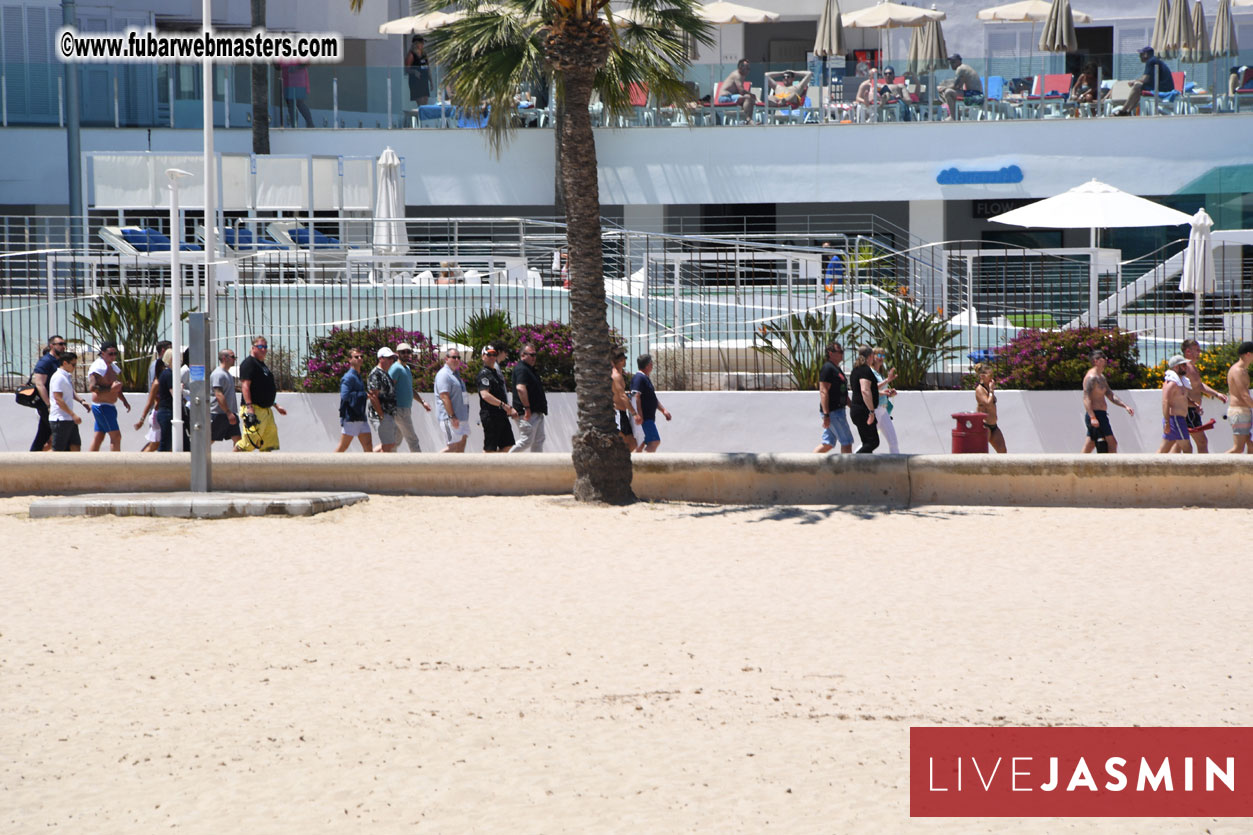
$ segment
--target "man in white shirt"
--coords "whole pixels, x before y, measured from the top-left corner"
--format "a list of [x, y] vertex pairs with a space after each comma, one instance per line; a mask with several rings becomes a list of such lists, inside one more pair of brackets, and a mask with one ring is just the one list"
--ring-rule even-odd
[[105, 436], [109, 436], [111, 451], [121, 452], [121, 431], [118, 423], [116, 403], [119, 398], [129, 413], [130, 405], [123, 392], [123, 384], [119, 378], [121, 368], [117, 361], [119, 353], [116, 343], [106, 340], [100, 345], [99, 354], [89, 369], [88, 378], [88, 388], [92, 395], [91, 411], [94, 418], [94, 437], [90, 449], [94, 452], [101, 448]]
[[66, 351], [60, 355], [61, 366], [53, 374], [49, 384], [51, 399], [49, 411], [49, 419], [52, 429], [52, 451], [79, 451], [81, 447], [81, 439], [78, 427], [82, 419], [72, 412], [72, 402], [77, 401], [90, 413], [91, 408], [76, 394], [72, 375], [77, 364], [77, 353]]

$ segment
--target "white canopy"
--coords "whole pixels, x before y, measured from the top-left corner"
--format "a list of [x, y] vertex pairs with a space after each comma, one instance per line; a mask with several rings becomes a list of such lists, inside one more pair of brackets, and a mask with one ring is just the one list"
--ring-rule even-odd
[[1129, 193], [1093, 179], [1089, 182], [1071, 189], [1063, 193], [993, 217], [992, 221], [1010, 225], [1037, 228], [1087, 228], [1092, 229], [1183, 225], [1192, 223], [1190, 215]]
[[898, 4], [891, 2], [881, 2], [877, 5], [844, 14], [842, 18], [843, 26], [849, 28], [883, 28], [922, 27], [929, 19], [946, 20], [946, 14], [942, 11]]
[[[1003, 22], [1010, 23], [1043, 22], [1048, 18], [1052, 4], [1046, 0], [1020, 0], [1020, 2], [1014, 2], [980, 10], [977, 14], [977, 19], [986, 22]], [[1092, 20], [1089, 14], [1072, 9], [1072, 16], [1075, 23], [1089, 24]]]
[[734, 24], [751, 23], [755, 24], [775, 21], [781, 16], [777, 13], [719, 0], [715, 2], [701, 5], [698, 10], [699, 16], [705, 21], [716, 24]]

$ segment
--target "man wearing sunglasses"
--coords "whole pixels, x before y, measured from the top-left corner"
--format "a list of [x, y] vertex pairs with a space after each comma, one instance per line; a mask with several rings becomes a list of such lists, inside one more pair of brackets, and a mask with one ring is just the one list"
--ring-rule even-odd
[[30, 378], [36, 389], [39, 399], [35, 406], [39, 416], [37, 433], [30, 447], [30, 452], [45, 451], [51, 448], [52, 427], [49, 422], [49, 412], [53, 402], [48, 387], [52, 377], [61, 367], [60, 355], [66, 351], [67, 345], [66, 339], [60, 335], [53, 335], [48, 338], [47, 349], [35, 365]]
[[515, 392], [514, 401], [519, 419], [518, 426], [519, 438], [509, 452], [542, 452], [545, 439], [544, 423], [547, 411], [546, 395], [542, 381], [534, 368], [537, 357], [537, 347], [532, 343], [528, 343], [522, 347], [521, 361], [514, 366], [512, 376]]
[[279, 436], [272, 410], [286, 416], [286, 411], [276, 404], [276, 384], [272, 374], [265, 362], [268, 352], [268, 340], [263, 336], [258, 336], [253, 339], [251, 354], [240, 364], [239, 377], [243, 402], [240, 416], [244, 427], [241, 440], [235, 445], [238, 451], [275, 451], [279, 449]]
[[480, 407], [480, 420], [484, 433], [484, 453], [508, 452], [516, 441], [508, 418], [517, 416], [517, 412], [508, 402], [505, 378], [499, 367], [499, 363], [505, 352], [499, 345], [489, 345], [482, 351], [483, 365], [477, 379]]
[[470, 431], [468, 397], [465, 384], [458, 372], [462, 366], [459, 348], [450, 348], [445, 351], [445, 363], [435, 377], [435, 393], [439, 400], [437, 415], [442, 436], [447, 444], [441, 452], [452, 453], [464, 453]]
[[118, 378], [122, 370], [118, 362], [119, 353], [116, 343], [107, 340], [100, 345], [99, 354], [88, 370], [88, 389], [92, 394], [91, 410], [94, 418], [94, 437], [90, 448], [92, 452], [99, 451], [107, 434], [112, 452], [121, 452], [121, 431], [118, 423], [116, 403], [120, 398], [128, 413], [131, 407], [123, 392], [123, 384]]
[[[396, 349], [398, 359], [387, 371], [394, 385], [396, 406], [393, 415], [396, 427], [411, 453], [420, 453], [420, 442], [412, 418], [412, 408], [415, 397], [413, 377], [410, 367], [413, 357], [413, 348], [409, 343], [401, 342]], [[430, 407], [419, 395], [416, 401], [428, 412], [432, 411]], [[391, 452], [399, 448], [398, 442]]]

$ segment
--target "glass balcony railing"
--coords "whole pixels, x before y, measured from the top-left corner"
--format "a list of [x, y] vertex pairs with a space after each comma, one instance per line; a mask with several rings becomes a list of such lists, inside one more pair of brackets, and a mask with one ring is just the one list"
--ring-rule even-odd
[[[742, 124], [747, 121], [770, 124], [926, 121], [954, 116], [970, 120], [1035, 119], [1110, 115], [1129, 98], [1129, 83], [1143, 74], [1143, 65], [1136, 54], [1066, 55], [1029, 52], [1018, 56], [964, 59], [979, 77], [983, 95], [944, 96], [955, 74], [948, 69], [912, 75], [905, 60], [891, 62], [895, 78], [882, 77], [887, 67], [841, 59], [794, 64], [751, 64], [748, 75], [756, 106], [746, 107], [739, 97], [719, 97], [721, 83], [735, 68], [733, 64], [695, 64], [684, 72], [692, 101], [681, 106], [659, 104], [644, 88], [632, 90], [632, 107], [625, 113], [609, 114], [598, 101], [593, 104], [594, 124], [618, 127]], [[0, 125], [64, 125], [67, 71], [78, 73], [81, 121], [84, 126], [199, 129], [202, 121], [200, 65], [86, 64], [75, 66], [55, 63], [0, 63]], [[304, 100], [288, 102], [277, 67], [265, 66], [262, 81], [268, 93], [272, 129], [376, 129], [477, 127], [482, 122], [473, 109], [456, 108], [440, 95], [445, 68], [433, 66], [427, 103], [415, 102], [403, 67], [309, 66], [310, 87]], [[1173, 94], [1140, 96], [1132, 108], [1142, 115], [1211, 115], [1253, 111], [1253, 74], [1232, 74], [1232, 68], [1253, 63], [1253, 49], [1238, 56], [1197, 63], [1167, 60]], [[251, 127], [251, 66], [215, 67], [214, 122], [219, 129]], [[530, 102], [517, 110], [518, 126], [552, 126], [545, 89], [531, 89]], [[1075, 79], [1089, 61], [1097, 66], [1096, 93], [1081, 101], [1073, 94]], [[782, 96], [772, 83], [786, 70], [795, 72], [795, 97]], [[876, 72], [874, 85], [866, 85], [872, 69]]]

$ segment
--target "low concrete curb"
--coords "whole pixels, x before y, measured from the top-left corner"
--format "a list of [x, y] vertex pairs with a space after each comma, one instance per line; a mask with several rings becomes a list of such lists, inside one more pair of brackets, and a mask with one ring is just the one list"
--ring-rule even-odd
[[41, 499], [31, 503], [30, 514], [32, 518], [105, 515], [213, 519], [249, 516], [309, 516], [368, 500], [367, 494], [350, 492], [332, 493], [258, 493], [242, 494], [216, 492], [208, 493], [177, 492], [173, 493], [121, 493], [93, 494]]
[[[1248, 507], [1253, 500], [1253, 456], [1047, 455], [822, 456], [809, 454], [660, 454], [635, 456], [633, 488], [640, 499], [746, 504], [837, 504], [900, 507], [934, 504], [963, 505], [1141, 507]], [[568, 453], [512, 455], [338, 455], [323, 453], [224, 454], [213, 457], [214, 491], [252, 493], [319, 491], [425, 495], [569, 495], [575, 476]], [[102, 492], [174, 492], [189, 490], [189, 462], [187, 456], [129, 453], [0, 453], [0, 495], [59, 495]]]

